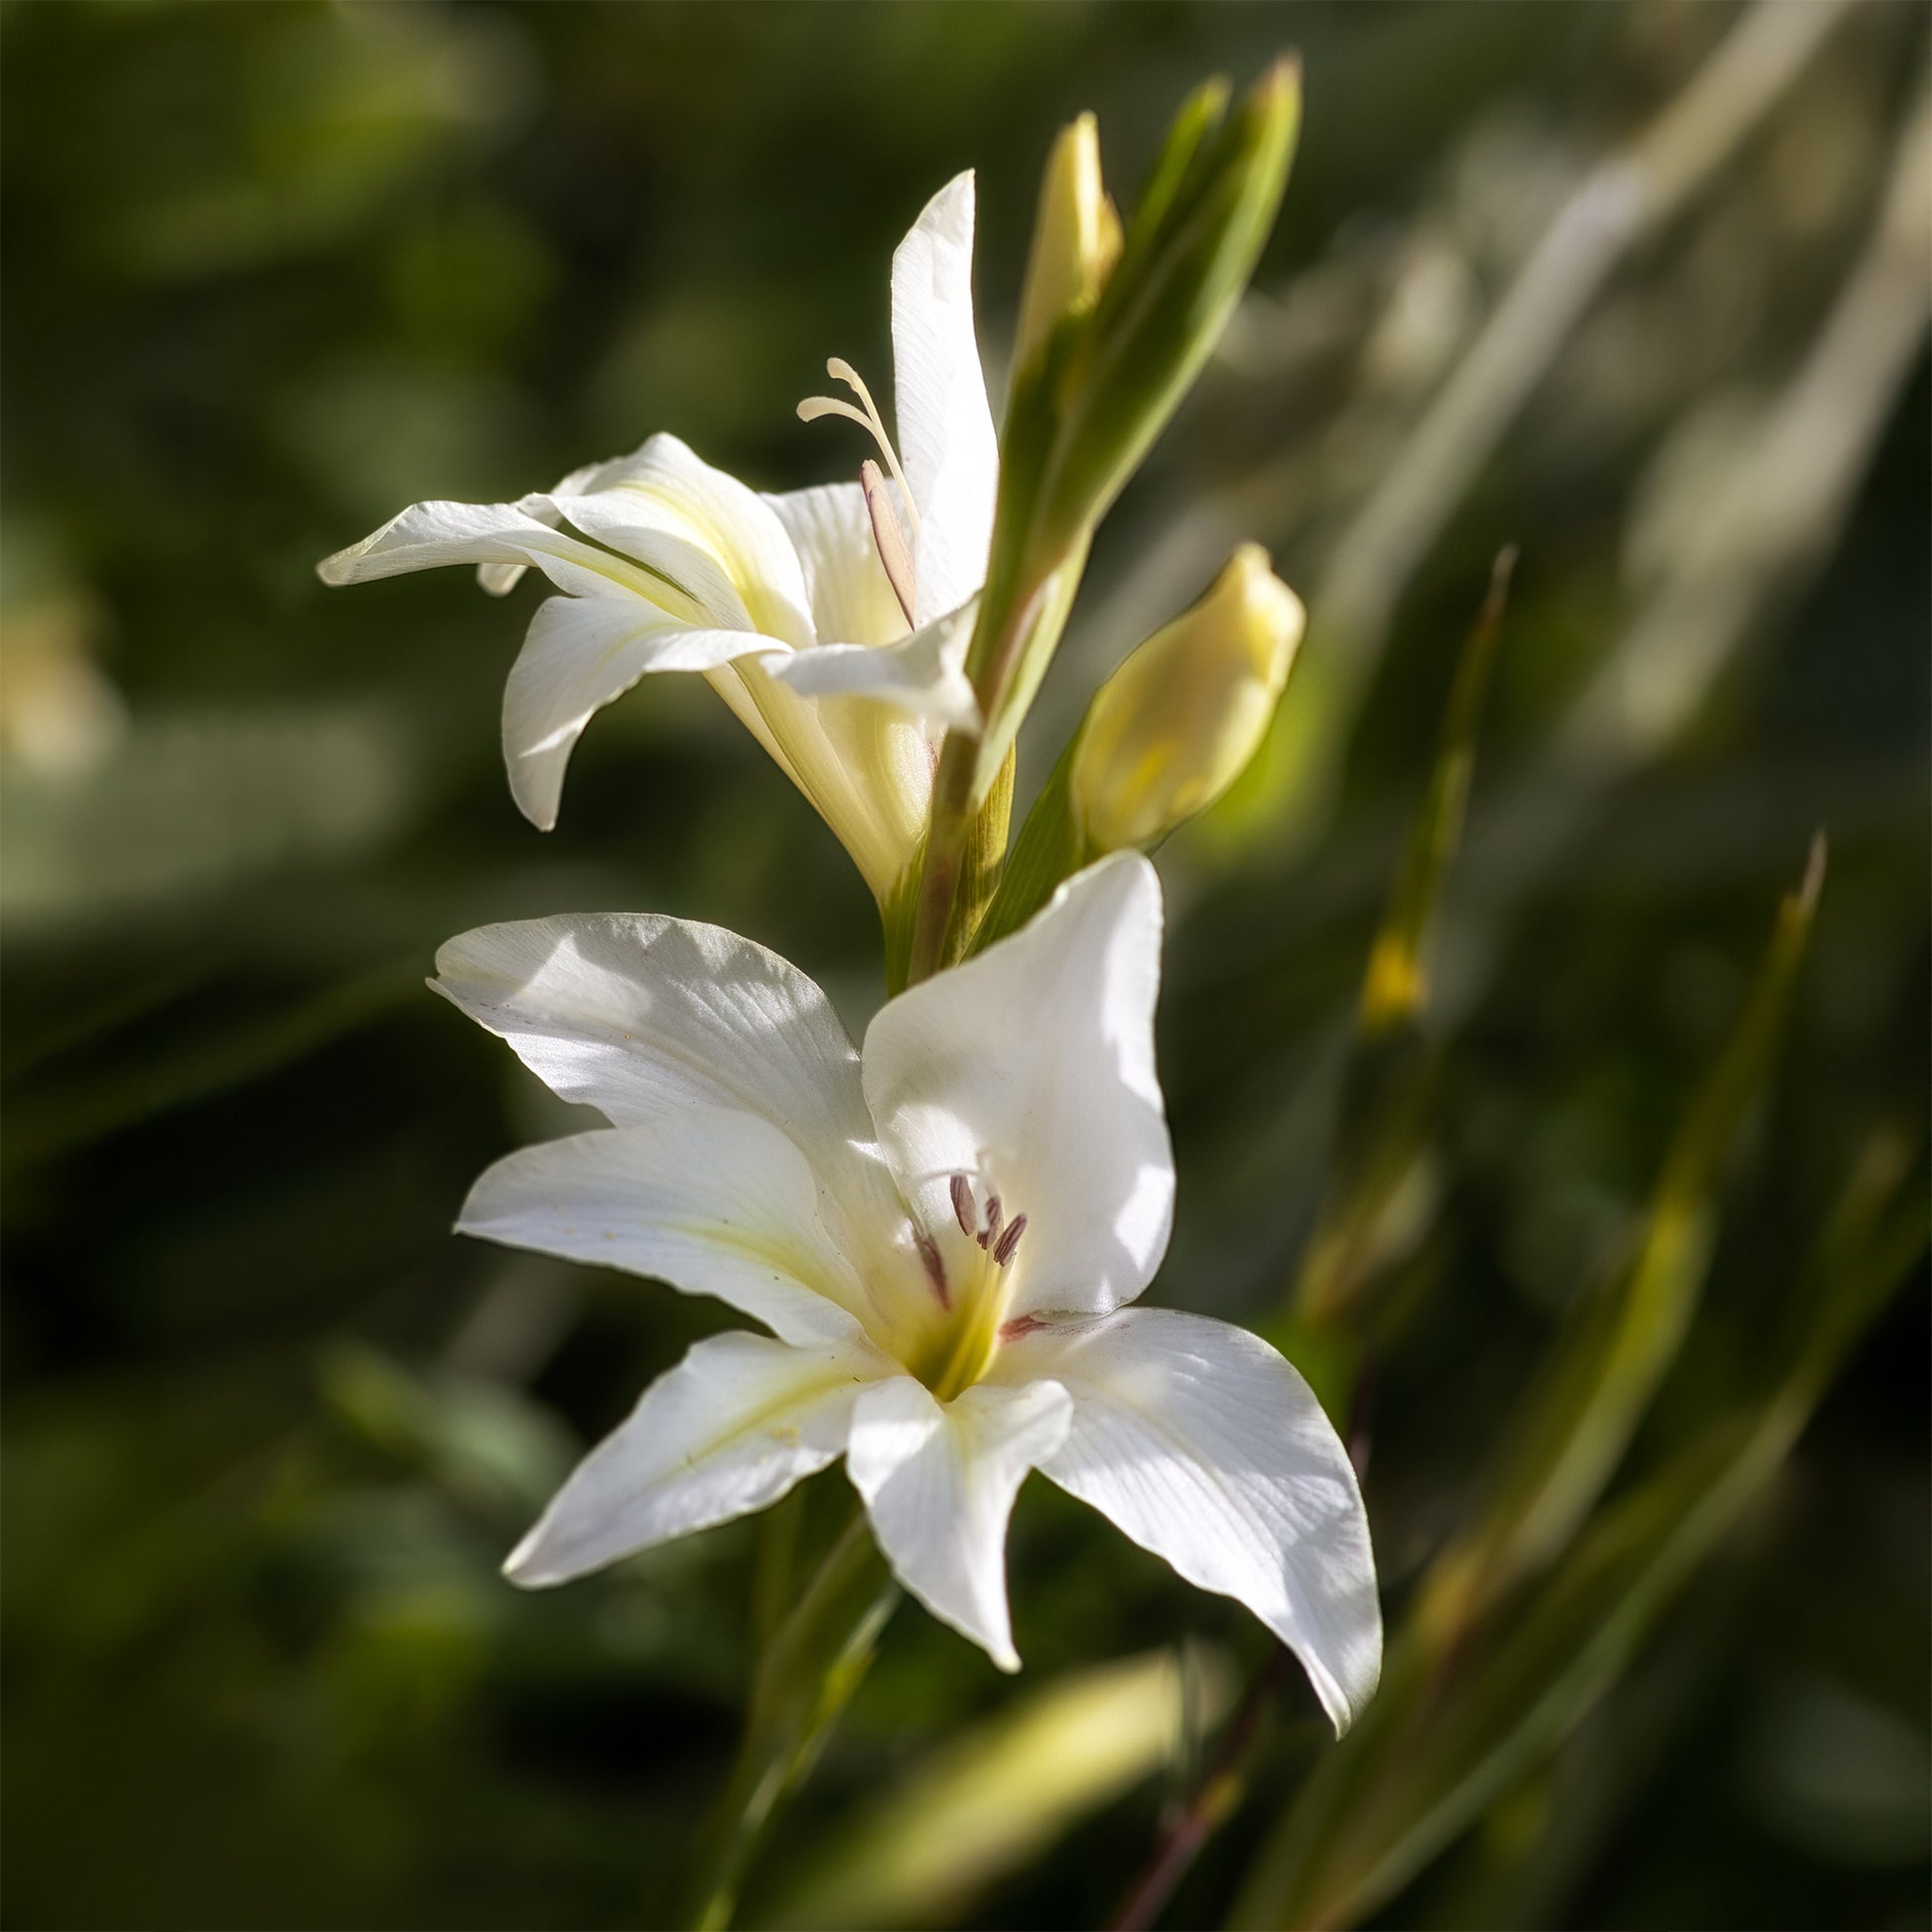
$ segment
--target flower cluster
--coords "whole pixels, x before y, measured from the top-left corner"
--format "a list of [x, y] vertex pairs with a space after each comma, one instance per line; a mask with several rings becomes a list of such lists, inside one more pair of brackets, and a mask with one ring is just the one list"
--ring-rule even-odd
[[[550, 580], [504, 693], [503, 744], [513, 797], [540, 828], [555, 822], [568, 756], [592, 715], [651, 671], [703, 675], [844, 842], [888, 916], [890, 998], [855, 1047], [814, 982], [746, 937], [654, 914], [560, 917], [482, 928], [444, 946], [433, 987], [509, 1045], [560, 1096], [598, 1109], [607, 1126], [508, 1155], [478, 1181], [459, 1223], [471, 1235], [635, 1273], [722, 1301], [762, 1327], [701, 1341], [581, 1464], [506, 1565], [516, 1583], [554, 1585], [669, 1539], [760, 1509], [841, 1456], [896, 1578], [932, 1612], [1014, 1670], [1003, 1546], [1017, 1491], [1036, 1468], [1195, 1584], [1240, 1599], [1299, 1656], [1338, 1731], [1361, 1711], [1380, 1674], [1381, 1629], [1368, 1530], [1350, 1460], [1312, 1393], [1275, 1348], [1232, 1324], [1140, 1306], [1168, 1245], [1175, 1181], [1153, 1046], [1163, 908], [1145, 847], [1226, 788], [1265, 731], [1301, 634], [1301, 606], [1248, 546], [1197, 608], [1153, 637], [1098, 694], [1004, 867], [1006, 799], [990, 781], [1062, 623], [1092, 525], [1166, 414], [1251, 267], [1288, 163], [1279, 75], [1229, 116], [1220, 97], [1192, 103], [1126, 230], [1102, 194], [1090, 120], [1069, 129], [1048, 168], [1003, 443], [996, 443], [972, 314], [973, 177], [934, 195], [893, 258], [896, 440], [858, 373], [829, 364], [855, 399], [808, 398], [801, 415], [851, 417], [877, 445], [855, 482], [761, 494], [665, 435], [511, 504], [418, 503], [320, 569], [335, 584], [462, 561], [500, 596], [530, 567]], [[994, 853], [969, 893], [963, 827]]]

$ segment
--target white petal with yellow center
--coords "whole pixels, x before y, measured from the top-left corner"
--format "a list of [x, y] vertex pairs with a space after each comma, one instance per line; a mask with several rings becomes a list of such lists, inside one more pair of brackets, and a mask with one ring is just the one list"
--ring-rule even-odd
[[1117, 1308], [1147, 1285], [1166, 1244], [1173, 1180], [1151, 1042], [1160, 938], [1159, 887], [1145, 859], [1126, 854], [1078, 875], [1026, 929], [885, 1007], [856, 1054], [820, 990], [781, 959], [726, 932], [662, 918], [564, 918], [483, 929], [442, 949], [440, 989], [497, 1033], [564, 1097], [594, 1104], [619, 1126], [510, 1156], [480, 1181], [463, 1225], [492, 1239], [645, 1273], [730, 1302], [777, 1335], [704, 1342], [584, 1464], [513, 1561], [519, 1581], [553, 1581], [765, 1502], [842, 1451], [894, 1572], [927, 1607], [1014, 1669], [1004, 1573], [1005, 1528], [1027, 1470], [1036, 1466], [1200, 1587], [1239, 1598], [1295, 1649], [1338, 1728], [1360, 1710], [1379, 1673], [1381, 1631], [1367, 1523], [1344, 1449], [1304, 1383], [1273, 1349], [1243, 1329], [1167, 1311]]

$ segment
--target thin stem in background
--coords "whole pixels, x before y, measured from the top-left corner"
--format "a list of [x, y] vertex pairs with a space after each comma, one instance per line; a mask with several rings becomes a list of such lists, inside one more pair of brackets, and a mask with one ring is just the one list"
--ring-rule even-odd
[[700, 1932], [720, 1932], [731, 1923], [751, 1860], [781, 1800], [800, 1782], [870, 1666], [877, 1642], [900, 1595], [875, 1546], [864, 1509], [855, 1509], [851, 1520], [764, 1650], [759, 1665], [744, 1744], [712, 1821], [693, 1922]]
[[1109, 1932], [1149, 1932], [1209, 1838], [1234, 1811], [1244, 1795], [1248, 1769], [1264, 1714], [1290, 1673], [1293, 1655], [1278, 1643], [1253, 1677], [1185, 1804], [1165, 1819], [1151, 1859], [1108, 1922]]
[[1402, 452], [1338, 543], [1319, 586], [1311, 619], [1367, 671], [1376, 658], [1396, 602], [1477, 475], [1618, 264], [1640, 240], [1671, 222], [1738, 149], [1803, 72], [1820, 46], [1859, 0], [1757, 0], [1704, 66], [1630, 148], [1601, 162], [1582, 184], [1529, 257], [1482, 333], [1418, 423]]

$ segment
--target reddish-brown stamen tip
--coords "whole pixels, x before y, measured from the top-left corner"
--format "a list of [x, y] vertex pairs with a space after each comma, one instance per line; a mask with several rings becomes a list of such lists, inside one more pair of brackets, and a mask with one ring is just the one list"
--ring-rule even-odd
[[977, 1238], [976, 1220], [969, 1181], [964, 1173], [954, 1173], [950, 1181], [950, 1199], [956, 1219], [962, 1231], [970, 1238]]
[[988, 1197], [986, 1226], [977, 1237], [980, 1247], [984, 1250], [994, 1245], [1000, 1235], [1003, 1216], [1002, 1201], [996, 1192]]
[[934, 1293], [942, 1309], [949, 1311], [951, 1305], [949, 1289], [946, 1281], [942, 1257], [936, 1245], [922, 1229], [913, 1228], [914, 1243]]
[[1002, 1269], [1010, 1263], [1028, 1223], [1028, 1216], [1024, 1212], [1015, 1218], [998, 1240], [993, 1249], [994, 1260]]

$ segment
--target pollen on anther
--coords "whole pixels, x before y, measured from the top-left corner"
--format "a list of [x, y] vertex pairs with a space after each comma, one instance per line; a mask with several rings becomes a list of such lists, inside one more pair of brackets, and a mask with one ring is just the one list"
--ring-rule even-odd
[[1002, 1269], [1010, 1263], [1028, 1223], [1028, 1216], [1023, 1212], [1016, 1217], [999, 1238], [993, 1249], [993, 1258]]
[[950, 1199], [956, 1219], [963, 1233], [970, 1238], [977, 1238], [976, 1218], [969, 1179], [964, 1173], [954, 1173], [950, 1181]]

